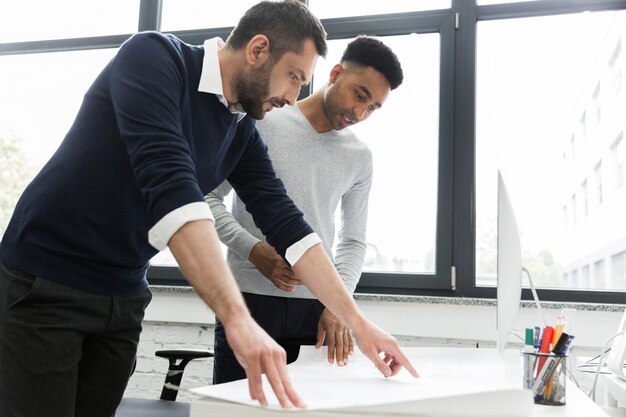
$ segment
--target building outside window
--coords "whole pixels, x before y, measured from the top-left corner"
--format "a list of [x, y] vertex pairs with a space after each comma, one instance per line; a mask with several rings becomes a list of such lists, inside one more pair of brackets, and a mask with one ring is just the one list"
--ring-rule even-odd
[[593, 263], [593, 278], [591, 288], [596, 288], [601, 289], [605, 287], [605, 281], [604, 262], [603, 258]]
[[583, 218], [587, 217], [588, 213], [588, 195], [587, 180], [585, 180], [582, 184], [580, 189], [581, 203], [581, 217]]
[[608, 63], [610, 71], [611, 82], [613, 86], [614, 91], [619, 91], [621, 87], [622, 81], [622, 76], [623, 70], [621, 52], [621, 41], [622, 40], [618, 41], [612, 54], [609, 59]]
[[586, 145], [587, 137], [587, 116], [586, 112], [583, 112], [580, 118], [579, 124], [579, 128], [580, 140], [579, 142], [582, 149]]
[[[623, 183], [623, 146], [619, 140], [611, 146], [611, 131], [623, 126], [623, 111], [626, 103], [617, 82], [602, 83], [606, 78], [608, 62], [614, 80], [620, 75], [624, 65], [619, 46], [626, 33], [626, 11], [601, 11], [592, 13], [479, 21], [477, 27], [476, 142], [476, 278], [488, 274], [480, 260], [485, 250], [484, 240], [494, 233], [487, 226], [495, 224], [495, 169], [501, 169], [514, 206], [521, 233], [523, 262], [539, 286], [550, 288], [590, 288], [592, 280], [585, 278], [584, 264], [590, 259], [610, 256], [607, 248], [626, 247], [626, 224], [622, 219], [626, 206], [626, 198], [610, 198], [603, 194], [602, 159], [608, 157], [612, 160], [613, 177]], [[611, 282], [597, 283], [594, 276], [594, 286], [605, 289], [617, 288]], [[567, 169], [562, 168], [565, 157]], [[518, 118], [523, 113], [524, 123]], [[599, 209], [592, 212], [591, 205]], [[566, 223], [561, 220], [565, 213]]]
[[624, 182], [624, 161], [625, 157], [624, 153], [623, 134], [624, 133], [620, 133], [614, 142], [611, 147], [611, 153], [613, 164], [613, 176], [616, 189], [622, 186]]
[[592, 95], [592, 110], [591, 114], [593, 115], [593, 120], [596, 127], [601, 123], [602, 117], [600, 97], [600, 88], [601, 84], [599, 80], [597, 85]]
[[602, 205], [603, 197], [602, 173], [602, 161], [599, 161], [594, 167], [593, 175], [594, 193], [594, 205], [598, 207], [601, 203]]
[[580, 283], [579, 281], [578, 286], [586, 288], [591, 288], [590, 281], [590, 277], [589, 275], [590, 269], [588, 264], [586, 264], [581, 267]]
[[626, 289], [626, 251], [624, 251], [611, 256], [611, 283], [614, 288]]

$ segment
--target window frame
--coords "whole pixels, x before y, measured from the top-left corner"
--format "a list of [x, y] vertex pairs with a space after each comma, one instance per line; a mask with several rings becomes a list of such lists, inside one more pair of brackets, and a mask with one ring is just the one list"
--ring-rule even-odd
[[[452, 126], [452, 109], [453, 81], [452, 64], [454, 49], [454, 15], [450, 9], [416, 12], [361, 16], [353, 18], [347, 17], [321, 20], [327, 33], [329, 40], [348, 39], [361, 34], [373, 35], [382, 37], [415, 33], [439, 33], [441, 37], [440, 76], [438, 190], [437, 234], [436, 239], [436, 273], [429, 274], [364, 272], [355, 291], [363, 293], [389, 293], [418, 294], [424, 289], [429, 290], [452, 291], [455, 284], [451, 266], [452, 175], [447, 167], [451, 166]], [[198, 30], [172, 31], [171, 33], [188, 43], [201, 43], [209, 37], [219, 36], [225, 39], [232, 28], [222, 28], [211, 30]], [[151, 266], [149, 272], [150, 281], [169, 285], [183, 282], [184, 279], [177, 268], [158, 266]], [[305, 97], [312, 93], [312, 82], [308, 88], [301, 91], [300, 98]]]
[[[411, 33], [439, 33], [441, 37], [440, 78], [439, 155], [436, 274], [432, 275], [397, 273], [363, 273], [357, 292], [386, 294], [431, 295], [457, 297], [495, 298], [496, 288], [479, 287], [475, 286], [475, 160], [476, 32], [478, 23], [482, 21], [556, 15], [593, 11], [626, 10], [626, 3], [622, 0], [542, 0], [478, 6], [472, 0], [453, 0], [450, 9], [322, 19], [330, 40], [350, 38], [359, 34], [383, 36], [401, 35]], [[4, 43], [0, 43], [0, 55], [8, 55], [112, 48], [119, 47], [132, 33], [106, 36]], [[624, 304], [624, 292], [539, 288], [538, 293], [541, 300]], [[162, 0], [141, 0], [137, 31], [160, 30]], [[189, 285], [177, 267], [156, 267], [149, 268], [148, 278], [151, 285]], [[199, 44], [208, 38], [218, 36], [225, 39], [233, 27], [171, 31], [185, 42]], [[522, 299], [531, 299], [530, 290], [523, 289]], [[301, 98], [312, 92], [302, 90]]]
[[456, 287], [455, 278], [451, 265], [452, 255], [452, 176], [449, 168], [452, 163], [451, 154], [453, 133], [452, 128], [452, 115], [453, 79], [452, 64], [454, 57], [454, 33], [455, 19], [451, 9], [403, 13], [322, 19], [329, 40], [340, 39], [348, 39], [363, 34], [382, 37], [398, 35], [436, 33], [440, 34], [439, 137], [436, 248], [435, 273], [429, 274], [378, 272], [363, 272], [355, 291], [363, 293], [389, 293], [418, 294], [425, 290], [453, 291]]

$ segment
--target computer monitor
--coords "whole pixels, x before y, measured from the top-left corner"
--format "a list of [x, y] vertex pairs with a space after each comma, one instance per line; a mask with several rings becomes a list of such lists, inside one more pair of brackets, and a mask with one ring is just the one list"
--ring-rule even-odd
[[509, 195], [500, 171], [498, 171], [497, 244], [497, 299], [496, 324], [498, 336], [497, 341], [497, 348], [499, 355], [503, 352], [508, 336], [513, 329], [514, 322], [517, 315], [521, 298], [522, 279], [521, 247], [519, 230]]

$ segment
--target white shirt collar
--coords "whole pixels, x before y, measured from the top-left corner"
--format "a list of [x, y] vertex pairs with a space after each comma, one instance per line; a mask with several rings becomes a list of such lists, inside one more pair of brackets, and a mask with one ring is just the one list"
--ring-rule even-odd
[[203, 92], [213, 94], [217, 97], [220, 102], [233, 113], [238, 115], [238, 121], [242, 119], [246, 114], [243, 110], [240, 105], [229, 105], [223, 93], [223, 84], [218, 56], [218, 50], [224, 46], [223, 40], [217, 37], [204, 41], [204, 55], [201, 74], [198, 89], [199, 92]]

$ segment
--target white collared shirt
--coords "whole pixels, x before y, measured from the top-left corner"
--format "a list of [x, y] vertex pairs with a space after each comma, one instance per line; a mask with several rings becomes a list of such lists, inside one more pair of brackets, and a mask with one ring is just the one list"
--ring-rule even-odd
[[218, 52], [224, 45], [223, 40], [217, 37], [205, 41], [203, 46], [205, 51], [199, 85], [197, 91], [213, 94], [217, 97], [220, 102], [233, 113], [238, 115], [238, 121], [247, 115], [239, 104], [229, 105], [223, 93], [223, 83], [218, 57]]

